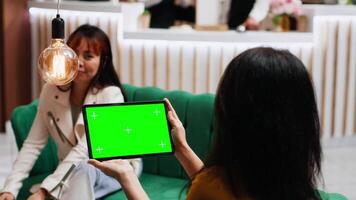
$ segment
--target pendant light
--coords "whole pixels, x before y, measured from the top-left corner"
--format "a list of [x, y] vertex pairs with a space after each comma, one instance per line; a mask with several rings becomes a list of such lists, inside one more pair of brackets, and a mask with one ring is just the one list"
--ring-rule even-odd
[[79, 61], [77, 56], [75, 52], [71, 48], [67, 46], [64, 40], [64, 19], [60, 18], [59, 11], [59, 0], [57, 0], [57, 13], [56, 17], [52, 21], [52, 37], [50, 45], [45, 49], [41, 53], [39, 57], [38, 64], [38, 69], [42, 79], [48, 83], [59, 86], [65, 85], [71, 82], [76, 76], [78, 72], [79, 65]]

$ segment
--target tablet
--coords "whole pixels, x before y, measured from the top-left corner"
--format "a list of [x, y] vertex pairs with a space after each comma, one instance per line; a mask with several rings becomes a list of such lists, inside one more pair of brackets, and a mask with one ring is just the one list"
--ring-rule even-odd
[[103, 104], [85, 105], [83, 108], [84, 121], [86, 132], [86, 137], [88, 148], [89, 158], [100, 160], [107, 160], [119, 158], [130, 158], [141, 157], [147, 155], [154, 155], [172, 153], [174, 150], [167, 117], [166, 104], [162, 101], [153, 101], [151, 102], [140, 102], [109, 104]]

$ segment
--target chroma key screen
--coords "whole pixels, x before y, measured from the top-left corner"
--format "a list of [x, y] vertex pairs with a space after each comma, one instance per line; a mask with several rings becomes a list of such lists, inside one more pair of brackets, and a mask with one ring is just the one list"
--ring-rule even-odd
[[152, 154], [170, 153], [173, 152], [173, 147], [169, 130], [165, 105], [163, 101], [157, 102], [144, 102], [134, 103], [86, 105], [83, 112], [89, 153], [89, 157], [94, 159], [103, 160], [116, 158], [135, 157], [139, 157], [143, 155]]

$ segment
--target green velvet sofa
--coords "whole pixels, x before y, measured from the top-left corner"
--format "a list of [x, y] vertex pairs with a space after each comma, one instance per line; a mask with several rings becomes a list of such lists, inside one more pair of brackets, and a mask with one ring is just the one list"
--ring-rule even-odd
[[[123, 85], [129, 101], [162, 100], [165, 96], [170, 100], [183, 124], [186, 129], [187, 139], [190, 145], [200, 158], [205, 159], [211, 144], [213, 125], [213, 111], [214, 95], [210, 94], [205, 94], [195, 95], [187, 92], [179, 91], [165, 91], [157, 88], [149, 87], [136, 87], [129, 85]], [[143, 173], [140, 180], [145, 190], [152, 200], [168, 200], [185, 199], [185, 193], [184, 188], [186, 188], [188, 178], [181, 166], [173, 155], [158, 156], [143, 157], [144, 166]], [[40, 156], [30, 174], [29, 178], [25, 180], [17, 198], [18, 200], [26, 199], [30, 194], [29, 190], [33, 184], [39, 183], [56, 168], [58, 162], [55, 143], [49, 138], [49, 142]], [[38, 101], [33, 101], [31, 104], [17, 107], [14, 111], [11, 120], [18, 148], [20, 149], [24, 140], [25, 140], [33, 122], [37, 108]], [[347, 200], [344, 196], [338, 194], [334, 194], [318, 191], [323, 200]], [[112, 200], [127, 199], [122, 191], [119, 191], [102, 198], [106, 200]]]
[[[200, 158], [204, 159], [207, 154], [212, 136], [213, 124], [213, 111], [214, 95], [210, 94], [205, 94], [195, 95], [187, 92], [179, 91], [167, 91], [152, 87], [136, 87], [129, 85], [123, 85], [129, 101], [162, 100], [165, 96], [170, 100], [183, 124], [186, 129], [188, 142]], [[181, 166], [173, 155], [165, 155], [163, 156], [152, 156], [143, 158], [144, 168], [140, 180], [144, 188], [152, 200], [162, 200], [179, 199], [180, 195], [183, 200], [185, 195], [184, 189], [187, 183], [188, 178]], [[17, 199], [25, 199], [30, 195], [29, 190], [32, 185], [41, 181], [56, 168], [58, 161], [56, 151], [56, 147], [53, 141], [49, 138], [49, 142], [41, 154], [29, 176], [24, 182]], [[37, 108], [38, 101], [33, 101], [31, 104], [17, 107], [14, 111], [11, 120], [18, 148], [20, 149], [24, 140], [25, 140], [33, 122]], [[110, 200], [127, 199], [121, 190], [105, 197], [106, 200]]]

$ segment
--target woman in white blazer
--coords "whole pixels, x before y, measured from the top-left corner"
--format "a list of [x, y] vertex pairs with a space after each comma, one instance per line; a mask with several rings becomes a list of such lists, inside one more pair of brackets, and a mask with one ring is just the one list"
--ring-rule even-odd
[[[88, 25], [83, 25], [73, 32], [69, 38], [67, 44], [77, 53], [80, 65], [78, 74], [73, 82], [69, 85], [65, 87], [58, 87], [53, 85], [45, 84], [40, 95], [38, 109], [34, 122], [28, 136], [23, 145], [13, 166], [12, 173], [8, 176], [4, 187], [0, 196], [0, 200], [10, 200], [15, 199], [22, 184], [22, 182], [28, 175], [40, 153], [48, 141], [48, 137], [52, 137], [57, 146], [58, 152], [59, 164], [54, 173], [45, 178], [35, 193], [28, 198], [31, 200], [41, 200], [50, 197], [58, 199], [95, 199], [122, 188], [115, 179], [107, 176], [86, 163], [88, 157], [84, 124], [81, 112], [81, 107], [85, 104], [108, 103], [119, 103], [125, 101], [125, 96], [120, 82], [113, 66], [110, 42], [107, 36], [103, 31], [96, 27]], [[140, 159], [130, 159], [130, 163], [134, 168], [138, 176], [141, 172], [142, 162]]]

